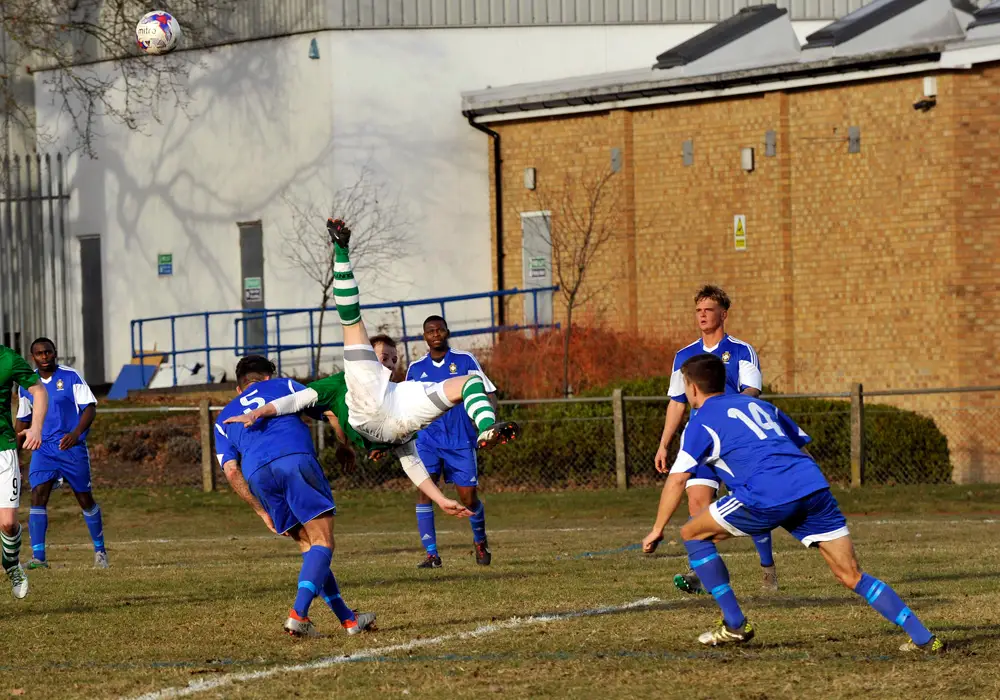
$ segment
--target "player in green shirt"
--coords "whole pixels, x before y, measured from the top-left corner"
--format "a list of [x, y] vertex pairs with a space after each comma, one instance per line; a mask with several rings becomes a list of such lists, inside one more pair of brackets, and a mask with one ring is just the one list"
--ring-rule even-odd
[[[11, 583], [14, 598], [24, 598], [28, 592], [28, 583], [26, 575], [19, 561], [22, 529], [17, 517], [20, 494], [19, 485], [20, 469], [17, 450], [19, 438], [23, 438], [24, 449], [35, 450], [41, 446], [43, 425], [48, 406], [48, 396], [46, 390], [38, 381], [38, 376], [23, 358], [8, 347], [0, 345], [0, 404], [3, 408], [0, 420], [0, 543], [2, 547], [2, 565]], [[30, 428], [18, 433], [14, 430], [12, 415], [12, 389], [15, 382], [31, 393], [33, 399], [35, 420]]]
[[414, 434], [460, 403], [478, 430], [477, 447], [487, 448], [516, 439], [521, 429], [515, 422], [498, 422], [481, 377], [476, 375], [456, 376], [436, 384], [414, 381], [393, 382], [392, 377], [399, 361], [394, 342], [386, 337], [368, 335], [360, 310], [359, 292], [348, 253], [351, 231], [343, 221], [330, 219], [327, 224], [334, 256], [334, 296], [342, 327], [344, 343], [344, 372], [272, 402], [227, 419], [226, 423], [239, 422], [248, 428], [258, 419], [295, 413], [314, 407], [333, 413], [348, 439], [355, 439], [345, 431], [351, 427], [365, 447], [382, 442], [399, 457], [403, 470], [421, 492], [446, 512], [459, 517], [469, 517], [472, 513], [460, 503], [444, 496], [421, 461], [415, 446]]

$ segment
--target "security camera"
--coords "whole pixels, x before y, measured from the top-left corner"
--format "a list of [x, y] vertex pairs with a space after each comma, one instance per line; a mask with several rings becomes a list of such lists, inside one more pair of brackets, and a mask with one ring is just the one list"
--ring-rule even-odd
[[935, 107], [937, 103], [935, 97], [929, 97], [918, 101], [913, 104], [913, 108], [918, 111], [926, 112]]

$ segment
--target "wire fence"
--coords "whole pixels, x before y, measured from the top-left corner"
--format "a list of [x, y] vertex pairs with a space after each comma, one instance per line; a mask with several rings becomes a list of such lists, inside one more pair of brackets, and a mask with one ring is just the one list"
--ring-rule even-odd
[[[794, 419], [814, 439], [807, 449], [832, 483], [848, 485], [1000, 482], [1000, 387], [947, 390], [863, 393], [858, 386], [856, 391], [832, 394], [767, 397]], [[520, 440], [479, 454], [480, 483], [488, 490], [525, 490], [621, 488], [657, 485], [666, 477], [653, 468], [669, 399], [662, 397], [631, 397], [616, 395], [564, 400], [503, 401], [501, 417], [518, 421], [523, 426]], [[154, 486], [214, 487], [226, 483], [214, 458], [212, 427], [218, 409], [203, 401], [200, 407], [100, 409], [89, 439], [94, 485], [96, 489]], [[329, 428], [316, 423], [316, 445], [320, 460], [335, 489], [406, 489], [413, 488], [393, 456], [375, 462], [360, 455], [353, 471], [340, 465]], [[678, 450], [679, 434], [669, 443], [668, 463], [672, 463]]]

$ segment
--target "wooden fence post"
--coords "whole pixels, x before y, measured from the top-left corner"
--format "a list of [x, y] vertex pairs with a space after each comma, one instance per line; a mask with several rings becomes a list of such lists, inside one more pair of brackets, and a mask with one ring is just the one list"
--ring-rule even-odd
[[851, 407], [850, 426], [851, 436], [850, 440], [851, 452], [850, 456], [851, 464], [851, 486], [856, 488], [862, 486], [864, 478], [865, 461], [864, 412], [863, 385], [854, 383], [851, 387]]
[[625, 407], [622, 391], [619, 387], [613, 390], [612, 399], [614, 430], [617, 488], [621, 490], [627, 490], [629, 486], [629, 479], [626, 443]]
[[202, 484], [204, 492], [212, 492], [215, 488], [215, 478], [213, 426], [211, 421], [210, 404], [207, 399], [202, 399], [199, 406], [201, 447], [202, 457]]

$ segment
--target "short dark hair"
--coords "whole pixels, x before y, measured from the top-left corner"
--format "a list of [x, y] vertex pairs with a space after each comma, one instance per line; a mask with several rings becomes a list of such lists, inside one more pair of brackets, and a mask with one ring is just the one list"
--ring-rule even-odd
[[371, 337], [369, 340], [373, 348], [376, 344], [381, 343], [396, 349], [397, 347], [396, 341], [387, 334], [382, 333]]
[[54, 342], [50, 339], [46, 337], [39, 337], [33, 341], [30, 347], [30, 351], [33, 352], [35, 346], [39, 344], [46, 343], [50, 345], [55, 353], [56, 348]]
[[717, 356], [705, 353], [697, 355], [684, 362], [681, 368], [681, 372], [686, 381], [693, 383], [705, 394], [719, 394], [725, 392], [726, 382], [726, 367], [723, 361]]
[[260, 381], [275, 374], [276, 370], [274, 363], [264, 356], [256, 355], [249, 355], [242, 358], [238, 363], [236, 369], [237, 382], [239, 386], [246, 386], [247, 380], [251, 382], [256, 381]]
[[731, 300], [725, 291], [720, 287], [713, 285], [705, 285], [696, 293], [695, 300], [696, 304], [705, 299], [709, 299], [718, 303], [720, 307], [728, 311], [731, 305]]
[[431, 322], [441, 322], [444, 326], [447, 331], [448, 327], [446, 320], [442, 316], [438, 315], [429, 315], [423, 322], [423, 329], [426, 329], [427, 324]]

